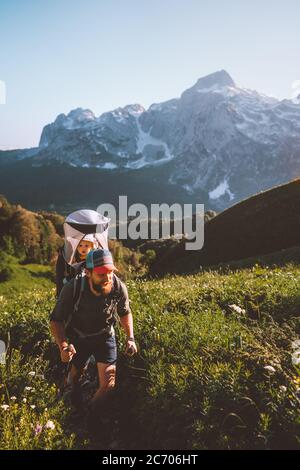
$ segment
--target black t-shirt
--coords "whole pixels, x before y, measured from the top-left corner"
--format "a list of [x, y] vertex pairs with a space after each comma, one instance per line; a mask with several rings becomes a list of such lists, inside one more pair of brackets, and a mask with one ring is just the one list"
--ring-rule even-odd
[[[93, 334], [97, 333], [102, 329], [110, 325], [114, 325], [115, 321], [114, 316], [116, 312], [121, 317], [131, 313], [127, 288], [123, 282], [113, 273], [113, 283], [111, 291], [107, 296], [97, 296], [92, 293], [89, 286], [88, 280], [84, 275], [84, 288], [77, 311], [74, 311], [74, 302], [77, 301], [73, 298], [74, 292], [74, 286], [75, 278], [64, 285], [57, 301], [55, 307], [50, 316], [50, 320], [63, 322], [66, 323], [71, 315], [71, 321], [68, 328], [71, 332], [74, 328], [85, 334]], [[81, 283], [81, 280], [76, 281]]]

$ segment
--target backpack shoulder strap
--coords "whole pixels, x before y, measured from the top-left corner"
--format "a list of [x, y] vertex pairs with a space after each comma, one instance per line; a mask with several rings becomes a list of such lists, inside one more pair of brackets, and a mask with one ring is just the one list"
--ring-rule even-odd
[[[118, 305], [120, 298], [121, 280], [114, 274], [114, 283], [115, 291], [113, 294], [113, 298], [115, 301]], [[120, 323], [120, 319], [116, 309], [113, 312], [113, 318], [116, 323]]]
[[113, 277], [114, 281], [113, 281], [116, 286], [118, 292], [119, 292], [121, 285], [121, 281], [117, 275], [113, 274]]
[[73, 313], [78, 310], [79, 305], [82, 295], [84, 288], [85, 281], [85, 277], [81, 273], [74, 278], [73, 291], [73, 309], [70, 313], [67, 321], [65, 325], [66, 329], [69, 325], [72, 319]]
[[79, 307], [80, 302], [83, 294], [85, 283], [85, 276], [81, 275], [83, 274], [81, 273], [77, 275], [74, 280], [73, 293], [74, 311], [77, 311]]

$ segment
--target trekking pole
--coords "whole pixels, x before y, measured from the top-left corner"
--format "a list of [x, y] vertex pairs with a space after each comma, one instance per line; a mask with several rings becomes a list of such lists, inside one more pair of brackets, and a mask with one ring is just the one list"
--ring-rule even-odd
[[[68, 379], [69, 373], [71, 369], [72, 366], [71, 361], [72, 363], [72, 359], [70, 359], [69, 362], [64, 364], [63, 377], [63, 385], [64, 389], [68, 384], [69, 386]], [[67, 351], [71, 352], [72, 350], [73, 349], [69, 345], [62, 349], [65, 351]]]

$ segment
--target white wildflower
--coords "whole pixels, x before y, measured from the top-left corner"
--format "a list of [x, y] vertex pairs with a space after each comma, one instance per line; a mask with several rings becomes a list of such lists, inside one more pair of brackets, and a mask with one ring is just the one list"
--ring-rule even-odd
[[32, 409], [35, 409], [36, 406], [34, 405], [30, 405], [31, 410]]
[[292, 354], [292, 363], [295, 365], [299, 365], [300, 363], [300, 351], [295, 352], [297, 353]]
[[32, 387], [28, 386], [27, 385], [24, 389], [24, 391], [31, 391], [32, 389]]
[[34, 377], [35, 376], [35, 372], [33, 371], [32, 371], [28, 373], [29, 376]]
[[2, 410], [7, 411], [9, 409], [9, 405], [5, 404], [3, 404], [2, 406], [1, 404], [1, 409], [4, 409]]
[[47, 429], [51, 429], [51, 430], [55, 429], [55, 424], [52, 422], [54, 421], [48, 420], [46, 424], [45, 423], [45, 428]]
[[292, 349], [295, 350], [300, 349], [300, 340], [296, 340], [292, 342]]
[[246, 313], [245, 309], [243, 309], [237, 305], [236, 304], [232, 304], [228, 306], [237, 313], [240, 314], [246, 314]]
[[269, 365], [268, 365], [264, 367], [265, 370], [271, 373], [275, 373], [276, 371], [274, 367]]
[[279, 388], [284, 394], [287, 390], [287, 387], [283, 385], [282, 384]]
[[24, 397], [22, 401], [24, 402], [22, 403], [27, 403], [27, 399], [25, 398]]
[[11, 395], [10, 400], [14, 401], [17, 400], [16, 396], [12, 396]]

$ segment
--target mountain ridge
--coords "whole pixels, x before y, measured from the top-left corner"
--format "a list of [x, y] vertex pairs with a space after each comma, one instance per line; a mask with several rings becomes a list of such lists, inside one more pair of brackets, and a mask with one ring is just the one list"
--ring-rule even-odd
[[77, 108], [66, 114], [59, 114], [53, 123], [46, 125], [41, 134], [39, 148], [16, 151], [11, 159], [0, 151], [0, 165], [11, 163], [18, 165], [20, 160], [26, 160], [31, 167], [45, 167], [50, 164], [63, 163], [71, 167], [92, 168], [99, 172], [99, 178], [105, 178], [108, 173], [123, 175], [134, 174], [138, 170], [146, 173], [152, 168], [158, 179], [164, 173], [163, 184], [173, 191], [176, 187], [198, 202], [208, 203], [209, 209], [220, 211], [251, 195], [299, 176], [300, 160], [300, 105], [294, 100], [280, 100], [237, 86], [229, 74], [223, 69], [197, 80], [193, 86], [184, 91], [179, 97], [160, 103], [154, 103], [146, 110], [141, 104], [133, 104], [104, 113], [97, 118], [90, 109]]

